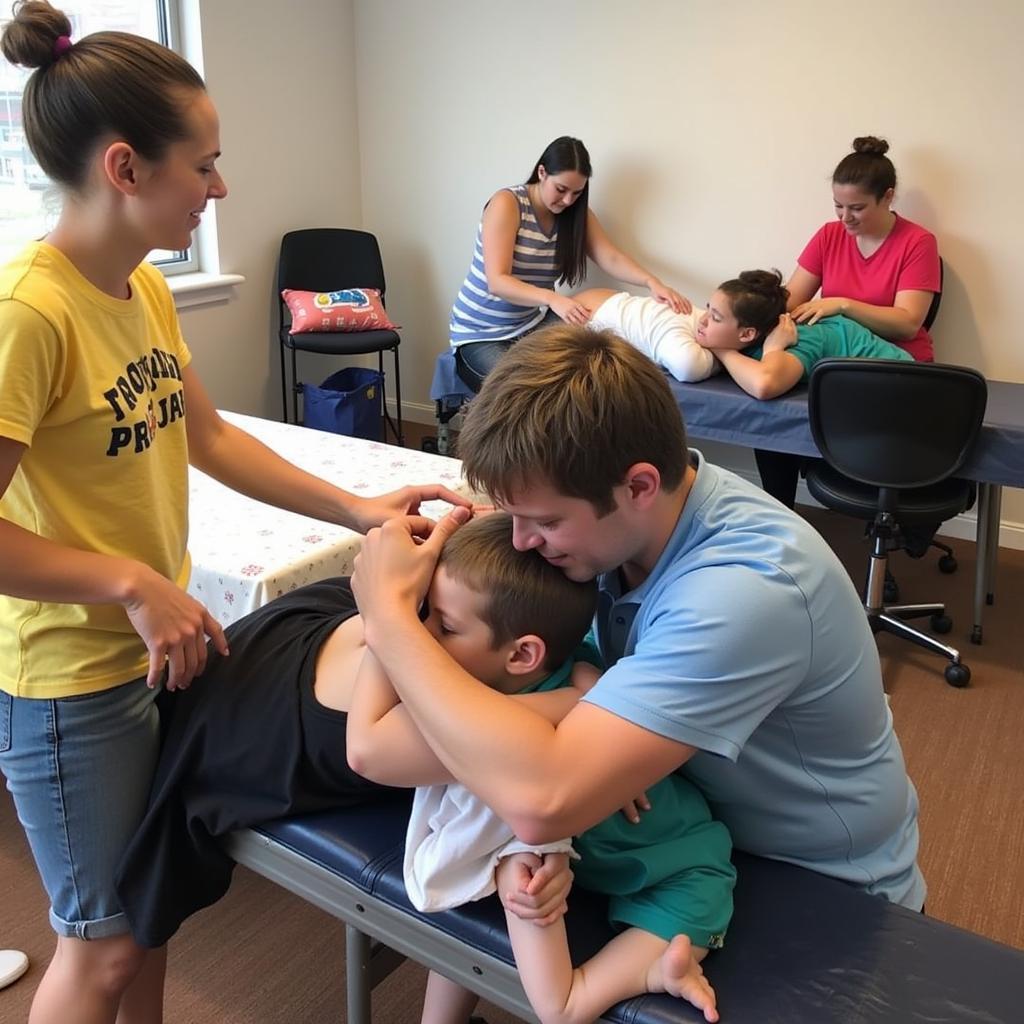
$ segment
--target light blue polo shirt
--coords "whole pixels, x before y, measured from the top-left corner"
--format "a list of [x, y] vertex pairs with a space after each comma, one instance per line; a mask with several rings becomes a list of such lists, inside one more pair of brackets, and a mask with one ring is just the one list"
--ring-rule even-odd
[[916, 910], [923, 905], [926, 885], [916, 864], [918, 796], [909, 778], [884, 695], [876, 646], [857, 592], [835, 554], [808, 523], [738, 476], [710, 464], [693, 450], [697, 476], [676, 527], [651, 575], [634, 591], [622, 594], [618, 571], [602, 577], [596, 628], [607, 671], [584, 699], [653, 732], [699, 748], [682, 771], [702, 789], [716, 817], [729, 827], [736, 847], [767, 857], [792, 862], [852, 883]]

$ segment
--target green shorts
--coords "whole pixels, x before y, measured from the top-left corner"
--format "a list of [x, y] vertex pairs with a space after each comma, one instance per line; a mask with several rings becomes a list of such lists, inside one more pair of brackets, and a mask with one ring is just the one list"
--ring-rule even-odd
[[690, 782], [678, 775], [669, 776], [647, 791], [652, 810], [641, 813], [640, 822], [634, 825], [618, 812], [573, 840], [580, 860], [573, 863], [574, 878], [580, 886], [610, 896], [609, 917], [613, 923], [636, 927], [670, 941], [676, 934], [687, 934], [696, 947], [719, 948], [732, 915], [735, 872], [730, 860], [731, 840], [725, 825], [712, 819], [704, 797]]

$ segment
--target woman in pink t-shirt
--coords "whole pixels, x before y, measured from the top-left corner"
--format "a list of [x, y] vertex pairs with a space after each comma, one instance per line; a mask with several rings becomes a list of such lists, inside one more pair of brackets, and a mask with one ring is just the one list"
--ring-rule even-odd
[[[892, 211], [897, 172], [887, 155], [888, 142], [873, 137], [855, 138], [852, 151], [838, 164], [833, 175], [833, 199], [838, 220], [824, 225], [807, 244], [787, 285], [790, 292], [789, 309], [798, 323], [813, 323], [823, 317], [842, 314], [862, 324], [877, 335], [905, 349], [918, 361], [933, 360], [932, 340], [923, 325], [935, 293], [941, 290], [941, 270], [935, 237], [925, 229]], [[820, 288], [820, 298], [813, 298]]]
[[[932, 339], [923, 324], [935, 294], [941, 290], [941, 271], [935, 235], [891, 210], [896, 184], [896, 171], [887, 155], [888, 142], [872, 137], [855, 138], [852, 152], [842, 159], [833, 173], [832, 190], [837, 219], [822, 226], [807, 244], [787, 285], [790, 295], [787, 308], [798, 324], [813, 324], [824, 317], [842, 314], [902, 348], [919, 361], [933, 361]], [[755, 456], [764, 489], [789, 507], [794, 505], [801, 460], [800, 456], [757, 450]]]

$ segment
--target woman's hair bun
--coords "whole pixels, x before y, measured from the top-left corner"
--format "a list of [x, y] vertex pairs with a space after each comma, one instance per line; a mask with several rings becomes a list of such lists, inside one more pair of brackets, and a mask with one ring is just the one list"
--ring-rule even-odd
[[854, 152], [863, 154], [883, 156], [888, 152], [889, 145], [886, 140], [871, 136], [854, 138], [852, 148]]
[[71, 35], [72, 27], [66, 15], [43, 0], [23, 0], [15, 5], [12, 19], [4, 28], [0, 48], [9, 62], [28, 68], [37, 68], [49, 65], [55, 61], [54, 45], [59, 37]]

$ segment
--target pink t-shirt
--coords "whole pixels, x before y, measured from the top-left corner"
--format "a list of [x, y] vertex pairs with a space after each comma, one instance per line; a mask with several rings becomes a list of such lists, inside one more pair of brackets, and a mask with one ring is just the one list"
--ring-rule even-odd
[[[861, 256], [856, 240], [838, 220], [827, 223], [814, 235], [799, 257], [799, 266], [821, 279], [821, 297], [843, 297], [878, 306], [893, 306], [897, 292], [909, 290], [936, 292], [941, 291], [941, 271], [935, 236], [915, 223], [896, 215], [895, 225], [877, 251], [868, 258]], [[923, 325], [912, 339], [895, 343], [920, 361], [933, 361], [932, 339]]]

